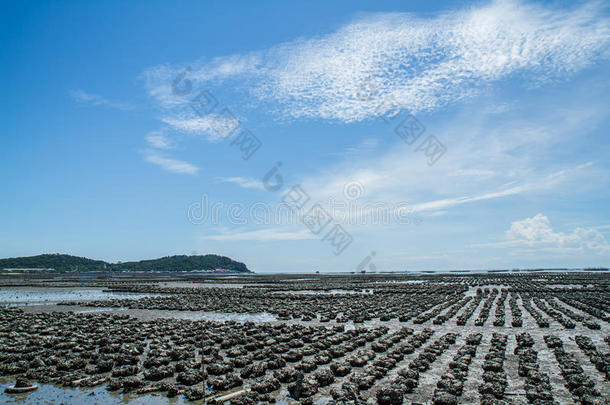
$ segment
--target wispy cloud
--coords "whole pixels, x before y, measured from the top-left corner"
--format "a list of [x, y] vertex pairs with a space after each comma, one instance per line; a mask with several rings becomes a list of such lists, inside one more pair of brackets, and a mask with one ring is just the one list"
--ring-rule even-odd
[[194, 175], [198, 173], [199, 169], [198, 167], [190, 163], [175, 159], [164, 156], [157, 151], [151, 149], [147, 149], [145, 153], [144, 157], [147, 162], [157, 165], [163, 169], [167, 171], [181, 174], [185, 174]]
[[314, 235], [306, 229], [303, 229], [295, 231], [289, 231], [278, 228], [260, 229], [259, 230], [240, 232], [229, 232], [212, 235], [203, 236], [202, 239], [207, 239], [211, 240], [224, 241], [274, 241], [301, 240], [316, 239], [315, 235]]
[[[342, 193], [347, 183], [358, 182], [364, 191], [356, 203], [363, 205], [383, 201], [406, 212], [421, 212], [424, 217], [439, 211], [452, 211], [460, 207], [470, 206], [487, 201], [505, 199], [521, 195], [558, 196], [566, 192], [586, 189], [590, 178], [605, 178], [608, 170], [603, 166], [576, 159], [555, 161], [556, 151], [565, 149], [565, 142], [574, 141], [583, 136], [583, 128], [595, 127], [603, 122], [606, 112], [594, 104], [586, 109], [571, 108], [571, 103], [587, 102], [573, 97], [570, 102], [562, 104], [566, 111], [559, 113], [551, 107], [539, 109], [532, 113], [529, 101], [515, 105], [510, 114], [498, 115], [473, 105], [462, 108], [463, 112], [454, 115], [429, 129], [441, 138], [448, 139], [450, 151], [434, 167], [427, 167], [425, 157], [415, 153], [407, 146], [398, 141], [388, 150], [381, 150], [374, 156], [364, 156], [357, 159], [346, 158], [317, 173], [309, 174], [298, 182], [311, 194], [312, 201], [346, 200]], [[394, 135], [392, 127], [388, 127], [388, 136]], [[591, 159], [587, 155], [581, 159]]]
[[[370, 119], [400, 107], [412, 112], [433, 111], [473, 96], [497, 82], [519, 76], [520, 81], [534, 85], [552, 80], [561, 80], [610, 55], [610, 22], [601, 3], [590, 3], [566, 8], [520, 2], [516, 0], [499, 0], [478, 6], [425, 17], [404, 13], [369, 14], [344, 26], [332, 33], [275, 45], [268, 49], [177, 65], [168, 64], [147, 69], [143, 75], [148, 90], [161, 109], [160, 120], [172, 130], [192, 135], [199, 135], [212, 142], [224, 139], [223, 134], [236, 123], [237, 118], [227, 118], [213, 113], [202, 116], [193, 111], [189, 103], [198, 90], [222, 88], [222, 95], [245, 88], [248, 102], [240, 104], [245, 108], [261, 106], [280, 117], [337, 120], [345, 123]], [[491, 180], [501, 178], [503, 168], [486, 167], [487, 161], [467, 167], [453, 167], [445, 173], [452, 177]], [[349, 173], [379, 188], [405, 176], [406, 171], [388, 167], [384, 170], [353, 170]], [[552, 137], [551, 133], [542, 131], [539, 126], [521, 127], [511, 133], [523, 143]], [[185, 77], [193, 87], [188, 97], [175, 93], [171, 85], [187, 65], [189, 69]], [[517, 107], [502, 100], [486, 108], [485, 114], [500, 115]], [[378, 147], [373, 139], [345, 151], [345, 155], [364, 154]], [[341, 190], [344, 181], [333, 175], [340, 183], [327, 185]], [[515, 189], [497, 192], [515, 193]]]
[[216, 114], [211, 114], [203, 116], [195, 115], [176, 114], [176, 115], [164, 117], [160, 120], [174, 129], [183, 132], [194, 135], [202, 135], [211, 141], [220, 141], [226, 139], [233, 129], [239, 127], [239, 119], [223, 117]]
[[105, 98], [99, 95], [86, 93], [84, 90], [79, 89], [69, 92], [72, 98], [79, 103], [87, 104], [95, 106], [104, 106], [113, 108], [125, 111], [134, 109], [132, 105], [120, 102], [112, 101]]
[[334, 154], [343, 157], [357, 157], [365, 155], [375, 151], [378, 146], [379, 141], [375, 138], [367, 138], [363, 140], [357, 145], [349, 147], [344, 150], [344, 151]]
[[216, 179], [221, 182], [237, 184], [239, 186], [243, 188], [250, 189], [255, 189], [264, 190], [262, 182], [258, 180], [252, 178], [236, 177], [220, 177]]
[[162, 131], [152, 131], [145, 137], [150, 146], [154, 148], [159, 149], [165, 150], [173, 148], [173, 143], [171, 139]]
[[[472, 96], [492, 83], [518, 75], [527, 83], [535, 84], [566, 77], [609, 55], [610, 25], [601, 3], [592, 3], [566, 8], [525, 3], [514, 0], [498, 0], [485, 5], [423, 18], [404, 13], [390, 13], [369, 15], [344, 26], [335, 32], [323, 36], [279, 44], [267, 50], [218, 58], [206, 63], [193, 63], [189, 78], [195, 85], [215, 85], [231, 80], [236, 81], [259, 101], [272, 103], [269, 107], [281, 116], [291, 118], [319, 118], [349, 122], [365, 120], [393, 110], [398, 105], [412, 112], [430, 111]], [[181, 68], [165, 65], [147, 70], [145, 76], [149, 92], [163, 106], [175, 106], [185, 102], [171, 93], [171, 80]]]
[[572, 176], [579, 171], [592, 165], [589, 162], [572, 168], [560, 170], [530, 182], [510, 187], [503, 187], [499, 190], [471, 195], [431, 201], [414, 204], [410, 209], [414, 212], [429, 211], [435, 211], [468, 203], [493, 199], [516, 195], [532, 191], [538, 191], [551, 189], [563, 180]]
[[162, 130], [158, 131], [153, 131], [146, 135], [146, 140], [149, 146], [144, 152], [144, 160], [148, 162], [156, 165], [167, 171], [180, 174], [196, 175], [200, 169], [198, 167], [190, 163], [167, 156], [167, 150], [174, 149], [174, 144], [171, 138]]
[[428, 211], [435, 211], [473, 202], [500, 198], [503, 197], [520, 194], [530, 189], [531, 187], [524, 185], [517, 186], [498, 191], [484, 193], [476, 195], [467, 196], [463, 196], [445, 199], [419, 203], [415, 204], [411, 209], [415, 212]]

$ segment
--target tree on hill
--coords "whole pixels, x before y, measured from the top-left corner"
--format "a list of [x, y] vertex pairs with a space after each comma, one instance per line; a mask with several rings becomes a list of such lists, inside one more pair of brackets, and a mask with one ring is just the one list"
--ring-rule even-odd
[[206, 271], [220, 269], [237, 272], [250, 272], [245, 264], [226, 257], [212, 254], [187, 256], [187, 255], [170, 256], [157, 259], [127, 262], [110, 263], [103, 261], [62, 254], [43, 254], [35, 256], [0, 259], [0, 269], [53, 269], [57, 271], [77, 271], [81, 272], [110, 270], [115, 271], [148, 271], [152, 272], [165, 271], [175, 272], [201, 270]]

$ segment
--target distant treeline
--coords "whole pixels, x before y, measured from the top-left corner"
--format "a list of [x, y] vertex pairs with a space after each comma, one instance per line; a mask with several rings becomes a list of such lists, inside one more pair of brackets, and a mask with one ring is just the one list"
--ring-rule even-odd
[[109, 263], [104, 261], [63, 254], [43, 254], [35, 256], [0, 259], [0, 270], [5, 269], [52, 269], [56, 271], [77, 271], [81, 272], [92, 271], [136, 271], [153, 272], [168, 271], [175, 272], [199, 270], [211, 271], [217, 269], [221, 269], [238, 272], [251, 272], [245, 264], [226, 257], [212, 254], [204, 255], [179, 255], [147, 260], [127, 262]]

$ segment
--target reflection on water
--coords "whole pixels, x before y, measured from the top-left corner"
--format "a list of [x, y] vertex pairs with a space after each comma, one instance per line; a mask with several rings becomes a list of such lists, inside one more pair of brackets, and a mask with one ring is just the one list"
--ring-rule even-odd
[[123, 311], [128, 309], [124, 307], [117, 308], [107, 307], [101, 307], [103, 308], [84, 309], [80, 310], [76, 310], [73, 312], [82, 314], [87, 313], [88, 313], [109, 312], [111, 311], [113, 312], [116, 311]]
[[64, 301], [85, 301], [130, 298], [138, 298], [160, 296], [157, 294], [147, 294], [123, 292], [117, 292], [105, 291], [101, 289], [93, 289], [51, 288], [29, 287], [4, 287], [0, 289], [0, 304], [25, 305], [30, 305], [49, 304]]
[[75, 388], [64, 388], [46, 384], [38, 384], [38, 389], [29, 393], [15, 394], [5, 394], [4, 389], [8, 386], [14, 385], [14, 380], [7, 383], [0, 384], [0, 403], [5, 404], [15, 403], [24, 404], [45, 404], [49, 403], [53, 404], [58, 403], [69, 405], [77, 405], [90, 403], [107, 404], [123, 404], [127, 403], [137, 405], [160, 404], [185, 404], [186, 402], [181, 398], [176, 398], [168, 399], [167, 397], [156, 395], [148, 395], [138, 396], [134, 395], [113, 393], [109, 392], [103, 387], [98, 387], [85, 389]]
[[251, 322], [257, 323], [266, 322], [272, 322], [277, 321], [277, 318], [272, 314], [266, 312], [260, 313], [231, 313], [209, 312], [197, 313], [189, 314], [183, 319], [197, 320], [220, 321], [220, 322], [235, 321], [240, 323]]
[[307, 295], [311, 294], [316, 295], [325, 295], [348, 294], [372, 294], [374, 290], [370, 289], [355, 290], [337, 289], [332, 289], [330, 290], [290, 290], [276, 291], [272, 291], [272, 293], [277, 294], [288, 294]]
[[[146, 405], [151, 404], [155, 405], [168, 404], [177, 405], [197, 403], [201, 403], [201, 401], [192, 402], [188, 401], [182, 396], [169, 398], [160, 393], [144, 395], [138, 395], [133, 393], [123, 394], [116, 392], [108, 392], [104, 386], [89, 388], [65, 388], [47, 384], [37, 384], [39, 389], [27, 393], [17, 394], [5, 394], [4, 389], [8, 386], [14, 385], [14, 380], [6, 383], [7, 379], [2, 379], [3, 384], [0, 384], [0, 404], [7, 404], [13, 403], [26, 404], [52, 404], [59, 403], [69, 405], [76, 405], [93, 403], [106, 405], [115, 404]], [[276, 397], [276, 404], [281, 405], [287, 405], [295, 402], [289, 398], [287, 390], [282, 390]], [[317, 405], [323, 405], [329, 403], [332, 398], [328, 396], [322, 396], [313, 402]]]
[[224, 322], [233, 321], [241, 323], [250, 322], [258, 323], [269, 322], [277, 322], [278, 318], [274, 315], [268, 312], [254, 313], [231, 313], [215, 312], [193, 311], [160, 310], [152, 309], [138, 309], [123, 307], [105, 307], [93, 308], [84, 306], [72, 305], [63, 305], [43, 304], [41, 305], [31, 305], [24, 307], [25, 311], [31, 313], [65, 312], [86, 313], [96, 312], [103, 313], [120, 313], [124, 315], [128, 315], [143, 321], [151, 321], [157, 319], [180, 319], [196, 321], [215, 321]]

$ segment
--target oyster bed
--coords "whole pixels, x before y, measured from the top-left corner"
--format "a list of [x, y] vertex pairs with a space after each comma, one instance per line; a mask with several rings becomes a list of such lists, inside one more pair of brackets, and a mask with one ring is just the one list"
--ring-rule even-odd
[[538, 273], [533, 274], [511, 273], [480, 274], [249, 276], [182, 276], [170, 281], [166, 276], [135, 276], [127, 278], [1, 278], [0, 289], [92, 290], [97, 288], [115, 294], [143, 294], [137, 297], [110, 296], [99, 300], [75, 300], [49, 304], [21, 306], [6, 305], [0, 309], [0, 380], [4, 387], [23, 377], [40, 388], [28, 394], [2, 394], [0, 400], [34, 403], [42, 401], [77, 403], [93, 397], [97, 403], [161, 403], [189, 401], [241, 404], [268, 403], [376, 403], [383, 404], [420, 403], [448, 404], [467, 403], [606, 403], [610, 395], [610, 294], [608, 273]]

